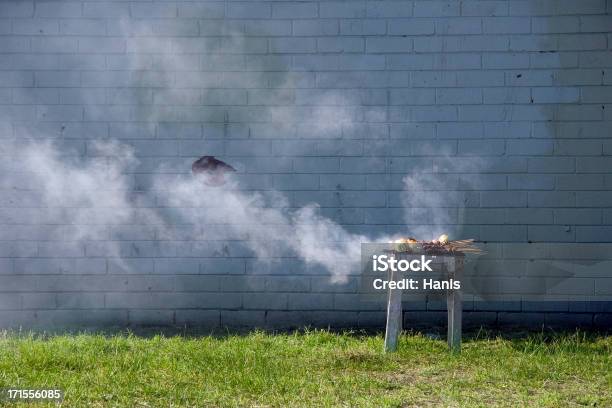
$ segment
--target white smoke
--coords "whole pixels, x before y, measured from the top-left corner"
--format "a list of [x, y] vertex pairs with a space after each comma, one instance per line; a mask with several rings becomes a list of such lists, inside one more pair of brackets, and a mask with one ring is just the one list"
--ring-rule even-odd
[[[221, 228], [237, 236], [262, 260], [287, 252], [296, 255], [305, 262], [325, 267], [335, 280], [341, 280], [357, 268], [360, 261], [360, 243], [388, 239], [352, 234], [330, 219], [323, 217], [315, 204], [290, 210], [288, 200], [281, 192], [246, 192], [235, 180], [220, 188], [207, 187], [196, 178], [186, 175], [188, 167], [167, 168], [163, 160], [155, 167], [148, 162], [152, 191], [145, 191], [170, 208], [143, 207], [134, 202], [133, 169], [139, 165], [132, 148], [111, 140], [88, 144], [87, 156], [79, 158], [71, 155], [49, 142], [33, 142], [5, 149], [5, 155], [21, 166], [19, 173], [7, 171], [0, 175], [1, 185], [17, 185], [21, 173], [27, 174], [29, 188], [12, 190], [19, 202], [28, 199], [31, 205], [46, 212], [38, 224], [59, 226], [63, 244], [84, 247], [92, 241], [104, 242], [104, 255], [121, 260], [120, 234], [131, 226], [147, 225], [154, 231], [153, 238], [168, 237], [174, 222], [166, 217], [165, 209], [193, 228], [189, 233], [191, 239], [214, 239], [214, 232]], [[128, 111], [131, 121], [149, 124], [193, 122], [219, 125], [256, 123], [260, 122], [289, 133], [285, 137], [342, 139], [357, 124], [385, 121], [386, 109], [361, 103], [362, 93], [338, 90], [323, 91], [301, 82], [315, 80], [311, 72], [276, 69], [276, 61], [251, 55], [248, 48], [255, 45], [240, 32], [226, 27], [220, 37], [158, 37], [156, 28], [121, 17], [112, 36], [125, 39], [128, 52], [111, 60], [120, 73], [128, 72], [133, 85], [107, 91], [105, 102], [117, 104], [110, 106], [99, 102], [99, 89], [82, 89], [86, 117], [103, 120], [111, 107], [118, 115]], [[424, 183], [418, 175], [407, 176], [406, 206], [438, 208], [443, 197], [431, 196], [426, 200], [410, 191]], [[181, 165], [210, 152], [194, 151], [173, 163]], [[294, 150], [289, 149], [288, 156], [304, 157], [297, 139]], [[242, 100], [241, 96], [250, 90], [260, 101]], [[223, 92], [208, 94], [209, 88], [223, 88]], [[183, 173], [166, 179], [160, 173]], [[219, 141], [225, 151], [225, 138], [215, 135]], [[148, 128], [136, 137], [147, 137]], [[438, 225], [447, 221], [436, 215]], [[208, 107], [207, 97], [215, 100]], [[426, 238], [425, 233], [418, 233], [419, 238]], [[16, 135], [24, 140], [29, 135]], [[146, 144], [146, 138], [136, 143]]]
[[[104, 242], [104, 254], [122, 264], [119, 243], [116, 239], [117, 230], [143, 223], [163, 224], [161, 218], [151, 209], [137, 207], [133, 197], [133, 189], [125, 169], [135, 166], [137, 161], [130, 147], [115, 141], [95, 141], [89, 145], [89, 157], [83, 157], [68, 151], [62, 151], [51, 141], [40, 141], [31, 140], [19, 144], [7, 142], [5, 158], [1, 167], [0, 183], [12, 199], [12, 206], [15, 213], [25, 215], [16, 219], [39, 228], [51, 227], [53, 232], [50, 238], [67, 249], [83, 251], [86, 245], [94, 241]], [[36, 214], [31, 218], [26, 218], [26, 214]]]
[[[451, 239], [456, 239], [460, 238], [461, 219], [465, 208], [473, 205], [472, 201], [476, 195], [475, 191], [481, 178], [479, 174], [486, 168], [485, 163], [479, 158], [475, 157], [463, 158], [446, 155], [442, 152], [441, 156], [436, 158], [433, 168], [414, 169], [403, 178], [403, 190], [401, 196], [404, 212], [404, 216], [409, 233], [418, 239], [435, 239], [443, 234], [449, 234]], [[420, 224], [415, 224], [415, 220], [419, 220]]]
[[[79, 250], [94, 241], [103, 242], [105, 247], [104, 255], [127, 268], [122, 259], [120, 234], [126, 229], [145, 224], [155, 230], [157, 237], [170, 236], [171, 223], [156, 209], [139, 207], [132, 197], [134, 191], [126, 171], [138, 164], [130, 147], [115, 141], [100, 141], [92, 144], [87, 157], [63, 154], [52, 142], [31, 141], [10, 150], [10, 154], [19, 166], [18, 173], [5, 166], [0, 177], [0, 182], [4, 187], [11, 186], [13, 199], [25, 209], [34, 208], [44, 211], [42, 217], [30, 221], [37, 226], [51, 225], [56, 227], [56, 235], [53, 239], [64, 247]], [[192, 226], [185, 238], [215, 240], [219, 226], [230, 236], [241, 237], [242, 241], [259, 259], [267, 260], [289, 253], [310, 264], [322, 266], [330, 272], [333, 281], [342, 281], [357, 269], [360, 261], [360, 244], [371, 240], [365, 236], [351, 234], [330, 219], [321, 216], [316, 203], [290, 211], [288, 200], [282, 193], [274, 191], [258, 192], [241, 191], [238, 183], [231, 179], [222, 187], [210, 187], [197, 176], [176, 175], [171, 178], [154, 175], [153, 186], [159, 199], [170, 207], [182, 224]], [[18, 187], [18, 177], [23, 177], [28, 182]]]
[[313, 204], [293, 211], [286, 209], [288, 205], [286, 197], [278, 192], [250, 192], [240, 191], [237, 184], [230, 180], [226, 185], [218, 187], [209, 187], [198, 177], [182, 177], [178, 176], [170, 183], [164, 182], [156, 188], [163, 192], [164, 201], [177, 211], [187, 224], [198, 226], [220, 225], [230, 231], [231, 235], [244, 237], [244, 243], [261, 259], [271, 259], [289, 251], [308, 264], [313, 264], [322, 266], [332, 273], [332, 280], [341, 281], [358, 267], [360, 260], [360, 246], [362, 242], [369, 242], [365, 236], [351, 234], [331, 220], [320, 215], [317, 206]]

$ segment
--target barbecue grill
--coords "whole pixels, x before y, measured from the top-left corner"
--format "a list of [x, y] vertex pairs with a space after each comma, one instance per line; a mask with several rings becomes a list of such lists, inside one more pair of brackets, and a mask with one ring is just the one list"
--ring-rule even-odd
[[[431, 256], [435, 271], [439, 272], [446, 280], [462, 281], [465, 253], [473, 253], [477, 254], [481, 252], [479, 248], [473, 245], [473, 240], [448, 241], [448, 237], [444, 235], [436, 240], [430, 241], [418, 241], [413, 238], [401, 239], [392, 243], [390, 251], [396, 259], [410, 261], [422, 255]], [[452, 352], [459, 352], [461, 347], [462, 317], [462, 297], [461, 290], [448, 289], [446, 293], [447, 309], [447, 340], [449, 348]], [[388, 352], [396, 350], [399, 333], [402, 329], [402, 289], [389, 288], [387, 303], [387, 316], [384, 349]], [[398, 281], [400, 271], [390, 270], [389, 281]]]

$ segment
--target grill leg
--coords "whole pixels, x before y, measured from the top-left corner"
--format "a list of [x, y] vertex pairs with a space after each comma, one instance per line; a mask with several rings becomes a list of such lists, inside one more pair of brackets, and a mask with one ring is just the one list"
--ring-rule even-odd
[[[393, 352], [397, 350], [398, 337], [402, 329], [402, 306], [401, 302], [402, 296], [402, 289], [389, 289], [388, 297], [386, 329], [385, 337], [384, 350], [386, 352]], [[397, 272], [392, 271], [390, 275], [392, 280], [397, 280], [396, 276]]]
[[[460, 290], [448, 290], [447, 295], [448, 327], [447, 338], [449, 349], [453, 352], [460, 352], [461, 347], [462, 327], [462, 295]], [[454, 260], [455, 265], [449, 273], [449, 277], [456, 280], [461, 278], [463, 266], [463, 259], [459, 258]]]

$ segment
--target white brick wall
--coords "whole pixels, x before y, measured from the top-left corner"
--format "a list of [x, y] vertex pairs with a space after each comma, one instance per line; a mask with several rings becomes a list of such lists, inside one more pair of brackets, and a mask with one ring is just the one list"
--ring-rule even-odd
[[[543, 241], [589, 243], [612, 242], [612, 15], [611, 0], [505, 0], [183, 1], [20, 1], [0, 1], [0, 139], [54, 139], [66, 154], [90, 155], [93, 140], [115, 138], [133, 147], [142, 164], [129, 175], [144, 206], [164, 205], [151, 189], [151, 177], [163, 165], [187, 173], [191, 160], [203, 154], [219, 155], [238, 167], [244, 188], [282, 191], [294, 207], [317, 201], [323, 213], [352, 231], [369, 234], [405, 232], [401, 195], [403, 174], [424, 169], [448, 191], [447, 228], [458, 236], [505, 242]], [[222, 251], [198, 242], [182, 241], [180, 231], [162, 237], [144, 226], [126, 226], [115, 236], [124, 262], [117, 264], [107, 236], [77, 248], [61, 241], [48, 227], [31, 221], [49, 216], [45, 209], [27, 208], [12, 185], [3, 185], [0, 200], [0, 326], [50, 326], [66, 324], [177, 324], [290, 326], [301, 323], [348, 325], [380, 324], [382, 303], [362, 304], [356, 276], [343, 285], [332, 285], [324, 279], [326, 272], [292, 260], [279, 264], [259, 264], [233, 241]], [[545, 309], [518, 296], [519, 304], [500, 301], [512, 285], [497, 285], [496, 298], [466, 306], [475, 321], [493, 321], [513, 322], [517, 311], [533, 312], [532, 321], [555, 321], [547, 312], [585, 312], [578, 320], [602, 325], [610, 322], [610, 302], [599, 308], [575, 303], [582, 300], [610, 301], [612, 279], [588, 276], [572, 292], [549, 293], [557, 308]], [[341, 114], [325, 126], [316, 127], [326, 109]], [[436, 221], [418, 214], [407, 222], [410, 228]], [[426, 309], [425, 301], [412, 304], [417, 309]], [[481, 163], [475, 177], [473, 163]]]

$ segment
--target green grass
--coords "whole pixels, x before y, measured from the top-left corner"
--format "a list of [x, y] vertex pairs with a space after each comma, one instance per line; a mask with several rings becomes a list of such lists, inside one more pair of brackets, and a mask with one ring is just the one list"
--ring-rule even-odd
[[456, 407], [524, 406], [543, 407], [581, 406], [612, 407], [612, 337], [582, 333], [564, 334], [538, 334], [512, 339], [481, 335], [465, 340], [461, 355], [449, 355], [444, 342], [416, 334], [402, 336], [397, 354], [382, 354], [382, 336], [314, 331], [294, 334], [266, 334], [261, 332], [223, 337], [139, 337], [132, 335], [67, 335], [42, 338], [34, 335], [6, 335], [0, 339], [0, 387], [40, 388], [59, 387], [66, 391], [65, 407], [139, 407], [266, 406], [433, 406]]

